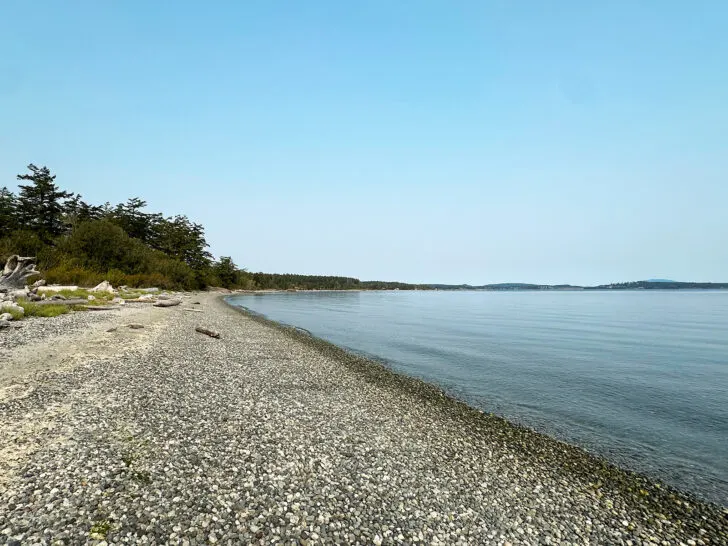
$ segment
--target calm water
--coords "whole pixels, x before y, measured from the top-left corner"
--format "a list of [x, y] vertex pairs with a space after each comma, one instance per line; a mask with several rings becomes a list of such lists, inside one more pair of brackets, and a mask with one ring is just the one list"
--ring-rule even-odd
[[481, 409], [494, 412], [599, 453], [624, 466], [653, 476], [728, 506], [728, 291], [657, 291], [603, 292], [334, 292], [249, 295], [230, 298], [232, 302], [275, 320], [307, 329], [315, 335], [351, 350], [386, 360], [394, 369], [436, 383]]

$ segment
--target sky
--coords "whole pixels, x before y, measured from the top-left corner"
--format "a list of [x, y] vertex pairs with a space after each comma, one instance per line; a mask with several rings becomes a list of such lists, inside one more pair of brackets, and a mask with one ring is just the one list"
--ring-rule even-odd
[[728, 3], [720, 1], [542, 1], [372, 0], [359, 2], [323, 1], [44, 1], [3, 0], [0, 13], [0, 184], [16, 188], [15, 176], [30, 163], [49, 166], [61, 186], [96, 204], [141, 196], [153, 211], [186, 215], [205, 226], [212, 252], [252, 271], [353, 276], [365, 280], [482, 284], [496, 282], [599, 284], [657, 277], [688, 281], [728, 281]]

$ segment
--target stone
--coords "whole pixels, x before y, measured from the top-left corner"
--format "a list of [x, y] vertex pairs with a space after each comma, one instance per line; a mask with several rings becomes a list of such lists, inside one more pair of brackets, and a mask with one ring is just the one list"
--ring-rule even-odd
[[0, 314], [0, 321], [9, 321], [13, 320], [13, 315], [12, 315], [9, 313], [5, 312], [5, 313]]
[[105, 280], [97, 285], [97, 286], [91, 289], [90, 290], [90, 291], [95, 292], [104, 292], [113, 293], [114, 291], [113, 287], [109, 282]]
[[87, 299], [90, 301], [92, 301], [96, 300], [96, 297], [92, 295], [88, 295]]
[[16, 303], [7, 301], [0, 303], [0, 313], [4, 313], [6, 312], [24, 315], [24, 309]]

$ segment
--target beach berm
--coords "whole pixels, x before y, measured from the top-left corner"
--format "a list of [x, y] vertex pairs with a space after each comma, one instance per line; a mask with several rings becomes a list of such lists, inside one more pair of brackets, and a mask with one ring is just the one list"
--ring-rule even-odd
[[51, 318], [29, 318], [0, 333], [0, 544], [632, 544], [728, 544], [728, 515], [724, 507], [706, 503], [613, 466], [578, 449], [471, 408], [426, 383], [394, 373], [381, 364], [356, 356], [305, 333], [233, 310], [217, 293], [178, 294], [181, 305], [166, 308], [131, 302], [117, 310], [73, 313]]

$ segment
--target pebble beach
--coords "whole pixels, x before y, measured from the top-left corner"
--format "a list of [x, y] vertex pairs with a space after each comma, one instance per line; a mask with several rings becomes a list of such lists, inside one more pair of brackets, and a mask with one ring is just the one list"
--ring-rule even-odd
[[[0, 544], [449, 544], [538, 545], [543, 544], [728, 545], [728, 510], [616, 467], [581, 450], [470, 407], [446, 395], [437, 387], [394, 373], [381, 364], [360, 357], [303, 333], [233, 309], [216, 293], [183, 294], [183, 305], [166, 309], [133, 302], [113, 311], [79, 312], [48, 319], [27, 319], [0, 333]], [[221, 334], [218, 339], [196, 331], [197, 326]]]

